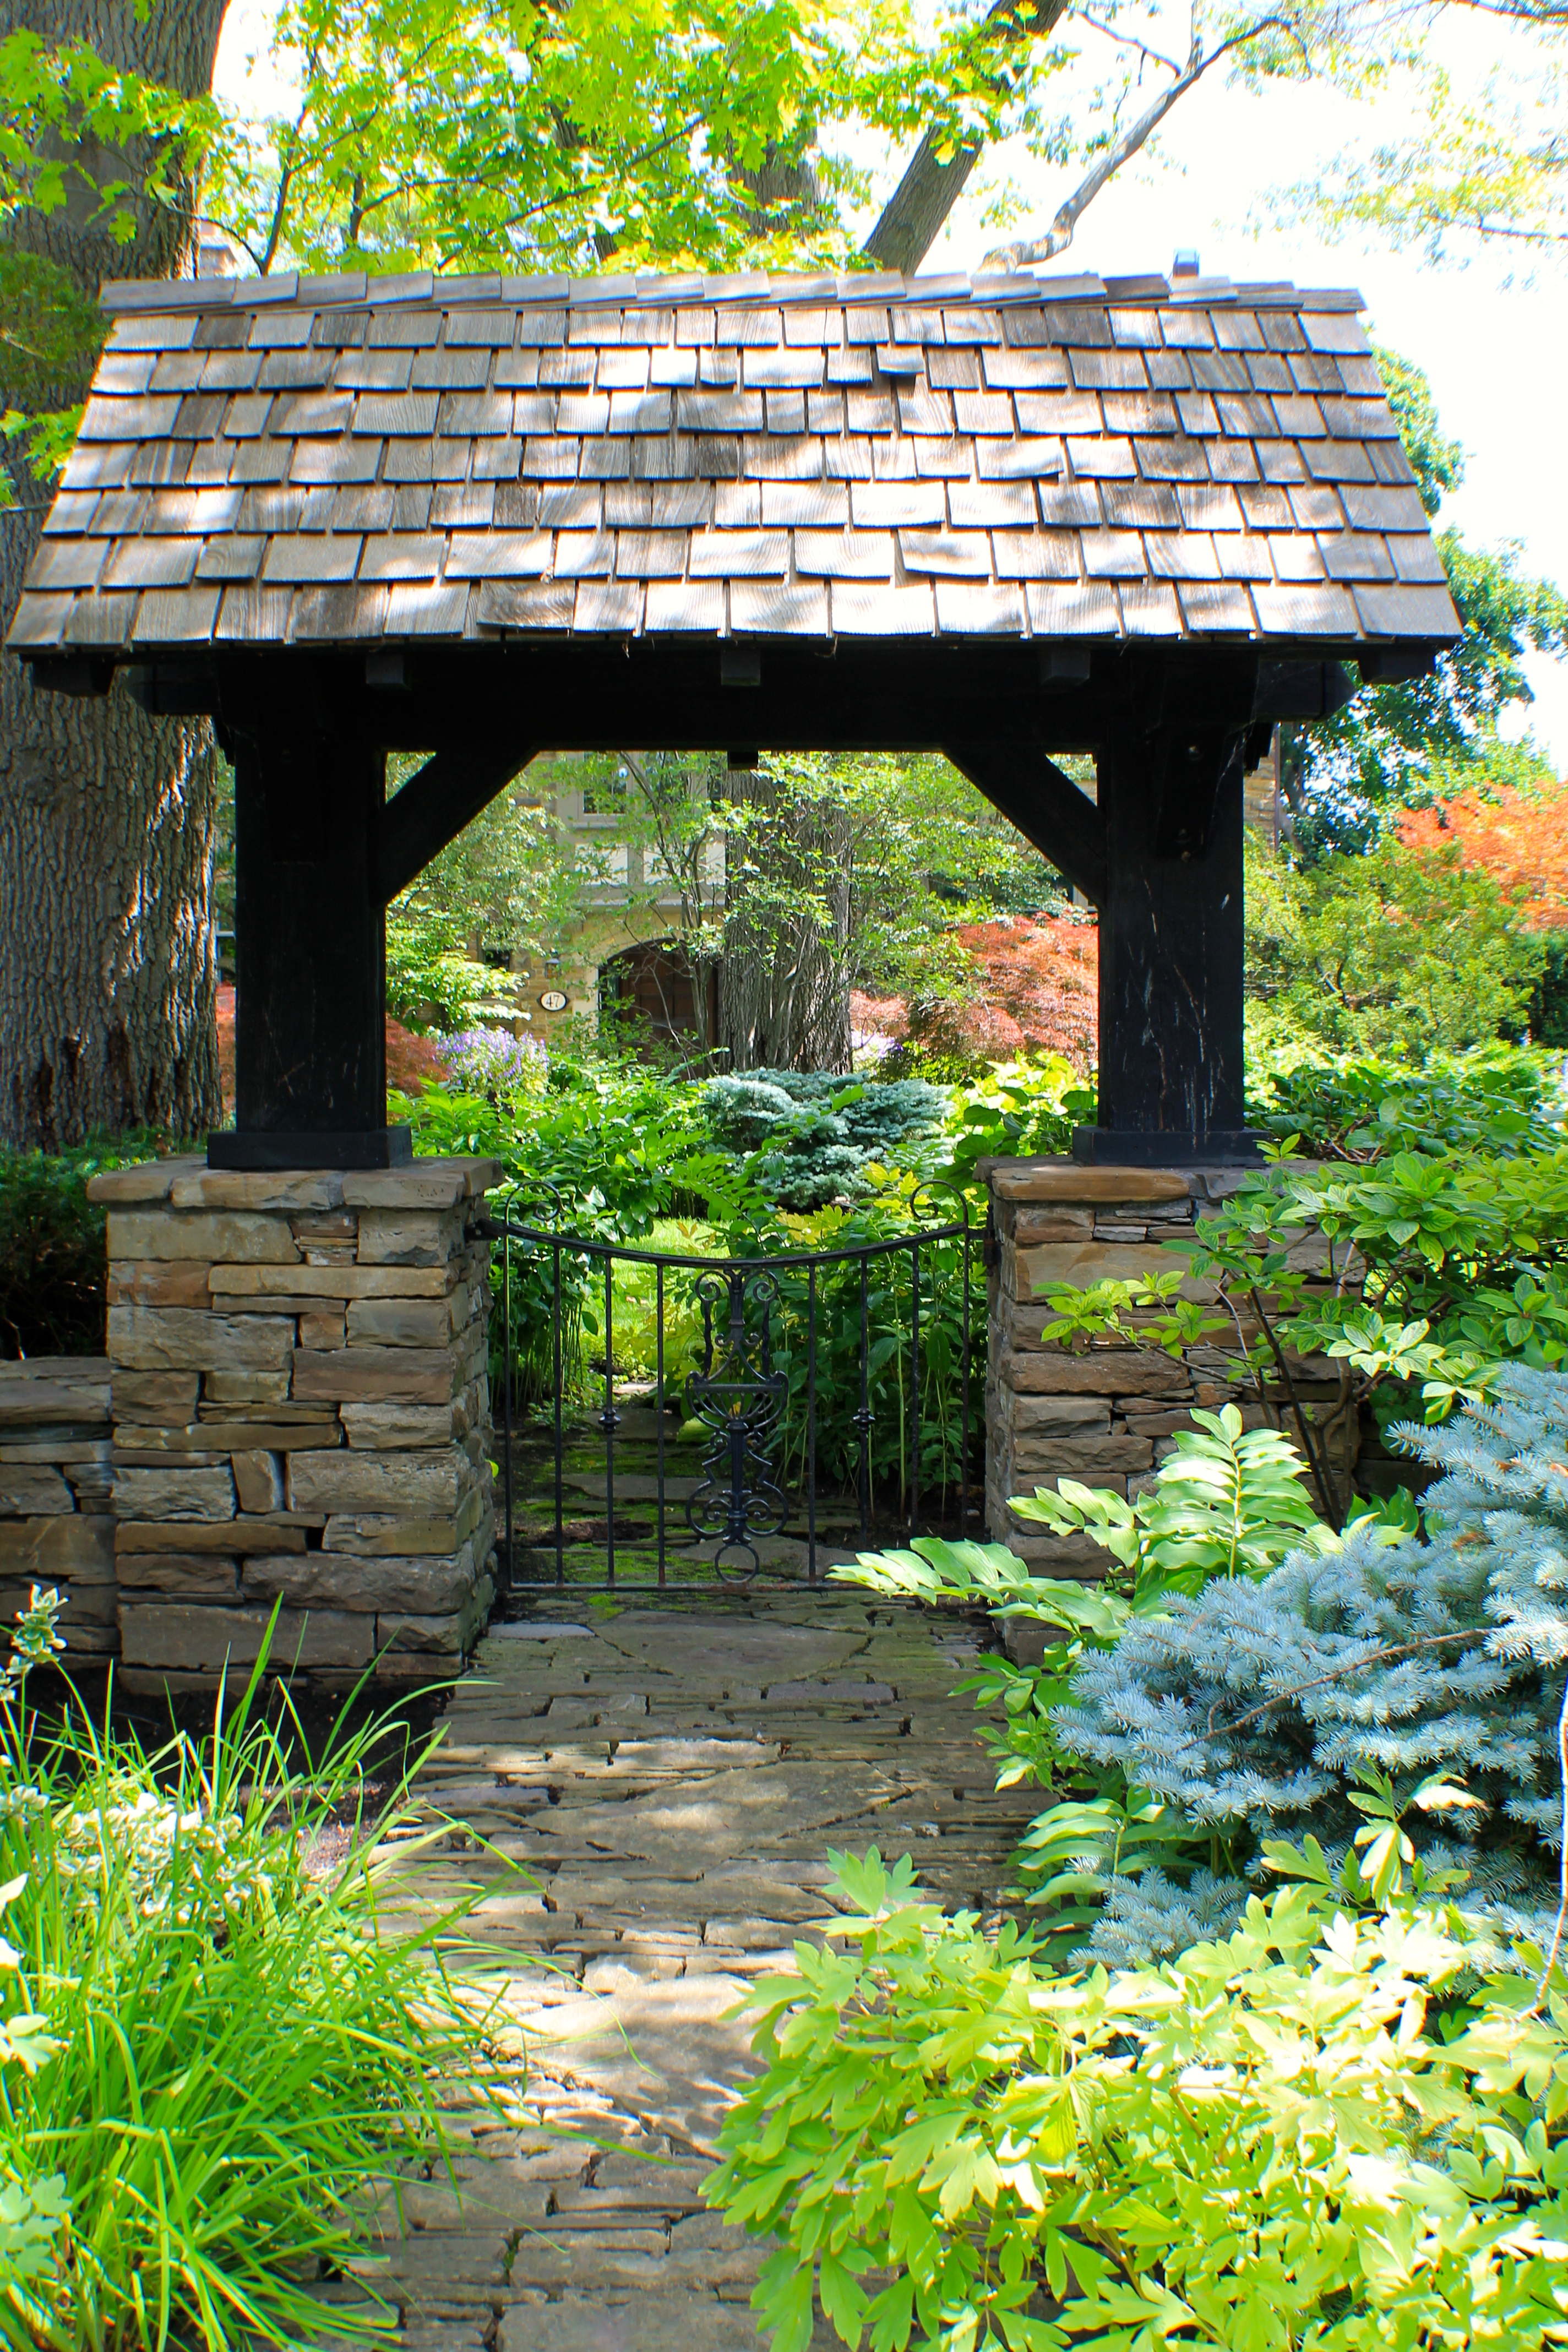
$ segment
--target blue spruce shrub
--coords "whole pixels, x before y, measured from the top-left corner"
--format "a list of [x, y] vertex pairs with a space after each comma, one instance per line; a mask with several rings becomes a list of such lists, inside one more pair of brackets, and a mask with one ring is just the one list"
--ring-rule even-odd
[[[1132, 1619], [1113, 1650], [1088, 1655], [1074, 1676], [1074, 1703], [1056, 1714], [1063, 1745], [1172, 1804], [1194, 1825], [1243, 1848], [1261, 1837], [1313, 1833], [1331, 1853], [1347, 1846], [1363, 1817], [1350, 1800], [1359, 1774], [1386, 1774], [1405, 1806], [1435, 1777], [1480, 1801], [1475, 1811], [1442, 1801], [1404, 1823], [1419, 1853], [1470, 1873], [1458, 1900], [1535, 1933], [1555, 1907], [1563, 1801], [1555, 1758], [1568, 1661], [1568, 1376], [1512, 1366], [1500, 1379], [1495, 1398], [1439, 1430], [1403, 1425], [1400, 1442], [1445, 1474], [1424, 1498], [1429, 1541], [1390, 1538], [1373, 1523], [1352, 1528], [1336, 1550], [1296, 1550], [1261, 1581], [1225, 1578], [1166, 1602], [1163, 1615]], [[1227, 1905], [1238, 1915], [1247, 1890], [1239, 1879], [1173, 1886], [1151, 1871], [1137, 1888], [1116, 1882], [1087, 1956], [1127, 1966], [1176, 1948], [1194, 1906], [1223, 1933]]]
[[715, 1078], [704, 1089], [704, 1105], [717, 1141], [732, 1150], [761, 1154], [755, 1172], [770, 1195], [784, 1209], [808, 1211], [837, 1198], [853, 1198], [867, 1189], [864, 1171], [870, 1162], [888, 1158], [907, 1136], [934, 1127], [945, 1108], [942, 1091], [919, 1079], [865, 1085], [831, 1074], [762, 1068], [742, 1076]]

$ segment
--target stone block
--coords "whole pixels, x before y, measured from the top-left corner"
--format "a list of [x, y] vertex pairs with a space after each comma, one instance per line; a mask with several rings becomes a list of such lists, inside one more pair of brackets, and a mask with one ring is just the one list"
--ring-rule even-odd
[[1080, 1242], [1092, 1239], [1094, 1232], [1093, 1213], [1087, 1209], [1020, 1207], [1014, 1211], [1006, 1237], [1019, 1246]]
[[293, 1393], [296, 1398], [344, 1402], [446, 1403], [463, 1384], [461, 1369], [447, 1348], [415, 1349], [363, 1346], [330, 1351], [297, 1351], [293, 1357]]
[[110, 1210], [108, 1219], [108, 1255], [111, 1264], [128, 1260], [186, 1260], [297, 1264], [300, 1256], [286, 1219], [244, 1213], [165, 1213], [143, 1210]]
[[[1159, 1244], [1120, 1244], [1091, 1242], [1084, 1244], [1047, 1244], [1017, 1252], [1012, 1295], [1023, 1301], [1036, 1298], [1058, 1285], [1086, 1288], [1104, 1279], [1127, 1282], [1181, 1271], [1180, 1254]], [[1187, 1276], [1180, 1284], [1180, 1296], [1203, 1302], [1212, 1301], [1216, 1294], [1213, 1282]]]
[[0, 1444], [0, 1464], [48, 1465], [67, 1469], [101, 1462], [106, 1465], [110, 1458], [110, 1439], [106, 1436], [63, 1436], [58, 1433], [58, 1427], [29, 1431], [9, 1443]]
[[205, 1160], [195, 1155], [141, 1163], [132, 1167], [100, 1172], [88, 1181], [88, 1198], [98, 1204], [118, 1205], [162, 1202], [169, 1200], [174, 1183], [181, 1178], [205, 1171]]
[[205, 1372], [201, 1390], [204, 1402], [216, 1406], [282, 1404], [289, 1400], [290, 1391], [290, 1369], [240, 1370], [229, 1369], [213, 1369]]
[[201, 1382], [197, 1373], [183, 1371], [133, 1371], [127, 1369], [115, 1370], [112, 1386], [115, 1412], [140, 1423], [163, 1422], [188, 1423], [194, 1414]]
[[450, 1555], [427, 1558], [341, 1555], [324, 1550], [252, 1558], [244, 1564], [243, 1591], [246, 1598], [269, 1602], [279, 1596], [294, 1607], [325, 1607], [371, 1612], [384, 1610], [423, 1616], [450, 1616], [470, 1601], [479, 1579], [471, 1543]]
[[1057, 1350], [1003, 1352], [996, 1365], [1000, 1388], [1020, 1393], [1097, 1396], [1178, 1396], [1189, 1393], [1193, 1385], [1186, 1364], [1158, 1350], [1126, 1348], [1094, 1348], [1081, 1354]]
[[[121, 1654], [127, 1666], [219, 1671], [226, 1665], [249, 1667], [259, 1658], [268, 1636], [270, 1611], [149, 1599], [122, 1601], [120, 1615]], [[368, 1665], [373, 1651], [374, 1620], [360, 1614], [334, 1612], [279, 1612], [269, 1652], [269, 1664], [279, 1673], [319, 1665]]]
[[[1176, 1410], [1164, 1412], [1128, 1412], [1124, 1424], [1130, 1434], [1137, 1437], [1167, 1438], [1178, 1432], [1190, 1430], [1194, 1426], [1189, 1411]], [[1244, 1408], [1244, 1425], [1258, 1426], [1262, 1420], [1261, 1412], [1254, 1406], [1252, 1421], [1248, 1423]]]
[[444, 1299], [451, 1285], [447, 1265], [437, 1267], [364, 1266], [351, 1262], [324, 1265], [215, 1265], [210, 1272], [214, 1302], [224, 1303], [232, 1296], [264, 1299], [275, 1293], [331, 1304], [344, 1300], [391, 1298]]
[[236, 1452], [232, 1457], [234, 1480], [242, 1511], [267, 1514], [287, 1507], [282, 1458], [279, 1454], [259, 1449]]
[[1019, 1393], [1003, 1391], [1003, 1424], [1016, 1433], [1069, 1434], [1083, 1438], [1110, 1433], [1110, 1402], [1100, 1397]]
[[109, 1419], [110, 1370], [104, 1363], [97, 1379], [68, 1381], [58, 1379], [12, 1380], [0, 1383], [0, 1429], [12, 1430], [101, 1423]]
[[340, 1430], [335, 1415], [329, 1419], [316, 1418], [284, 1421], [260, 1418], [204, 1421], [196, 1424], [197, 1442], [225, 1454], [245, 1451], [285, 1452], [294, 1447], [318, 1449], [340, 1443]]
[[113, 1460], [117, 1469], [136, 1468], [166, 1468], [175, 1466], [189, 1468], [226, 1466], [228, 1455], [217, 1449], [188, 1450], [174, 1454], [164, 1448], [142, 1449], [122, 1446], [117, 1443], [114, 1450]]
[[299, 1246], [307, 1252], [313, 1248], [347, 1248], [353, 1253], [356, 1248], [359, 1225], [358, 1213], [345, 1208], [307, 1212], [290, 1217], [290, 1229]]
[[[180, 1524], [176, 1542], [181, 1553], [225, 1551], [235, 1554], [305, 1549], [305, 1527], [258, 1517], [237, 1517], [227, 1522]], [[170, 1526], [161, 1521], [142, 1523], [121, 1520], [115, 1528], [114, 1552], [117, 1562], [130, 1552], [167, 1552], [172, 1549]]]
[[469, 1433], [470, 1422], [462, 1400], [456, 1399], [447, 1405], [346, 1403], [342, 1409], [342, 1423], [349, 1446], [359, 1450], [387, 1451], [418, 1450], [462, 1442]]
[[286, 1213], [340, 1210], [343, 1198], [342, 1176], [333, 1171], [216, 1171], [202, 1166], [176, 1176], [169, 1194], [174, 1208]]
[[472, 1467], [459, 1449], [449, 1447], [421, 1452], [391, 1453], [348, 1450], [291, 1453], [287, 1458], [289, 1507], [296, 1511], [320, 1509], [333, 1513], [383, 1513], [405, 1511], [430, 1516], [454, 1514], [473, 1480]]
[[73, 1513], [37, 1518], [0, 1520], [0, 1574], [47, 1582], [59, 1579], [79, 1582], [112, 1580], [115, 1573], [115, 1524], [110, 1515]]
[[359, 1214], [358, 1255], [361, 1265], [415, 1267], [443, 1267], [463, 1246], [462, 1219], [455, 1213], [416, 1212], [386, 1208], [365, 1208]]
[[107, 1287], [107, 1303], [206, 1308], [212, 1304], [208, 1286], [209, 1265], [204, 1260], [170, 1258], [162, 1260], [119, 1260], [110, 1265]]
[[347, 1342], [344, 1313], [341, 1307], [330, 1310], [316, 1308], [300, 1314], [299, 1320], [299, 1346], [307, 1350], [340, 1350]]
[[989, 1182], [997, 1200], [1016, 1202], [1115, 1203], [1193, 1198], [1194, 1182], [1190, 1173], [1178, 1170], [1103, 1168], [1084, 1166], [1060, 1156], [995, 1163]]
[[344, 1203], [363, 1211], [368, 1209], [440, 1212], [453, 1210], [469, 1192], [469, 1180], [467, 1169], [456, 1162], [422, 1159], [410, 1167], [385, 1171], [357, 1171], [345, 1177], [343, 1190]]
[[117, 1562], [120, 1591], [162, 1593], [184, 1599], [211, 1599], [229, 1603], [240, 1598], [239, 1560], [233, 1555], [170, 1552], [123, 1553]]
[[103, 1462], [68, 1465], [65, 1475], [75, 1498], [77, 1511], [89, 1513], [110, 1513], [112, 1508], [113, 1467], [106, 1451]]
[[292, 1318], [274, 1316], [244, 1316], [120, 1305], [108, 1309], [109, 1349], [111, 1362], [136, 1370], [287, 1370], [294, 1352], [295, 1328]]
[[168, 1468], [126, 1467], [118, 1471], [115, 1482], [115, 1515], [130, 1521], [165, 1523], [189, 1521], [229, 1521], [236, 1511], [236, 1485], [228, 1467], [187, 1467], [172, 1465]]
[[423, 1651], [456, 1658], [467, 1654], [484, 1629], [495, 1592], [489, 1574], [481, 1572], [457, 1612], [430, 1615], [384, 1611], [377, 1616], [377, 1646], [383, 1652]]
[[1106, 1473], [1130, 1476], [1152, 1466], [1152, 1446], [1150, 1440], [1112, 1433], [1100, 1439], [1030, 1435], [1015, 1440], [1012, 1454], [1013, 1479], [1022, 1484], [1068, 1477], [1084, 1483], [1100, 1483]]
[[75, 1512], [74, 1497], [58, 1468], [44, 1465], [0, 1464], [0, 1517], [19, 1517], [51, 1516]]
[[358, 1345], [422, 1349], [440, 1347], [450, 1338], [456, 1326], [454, 1316], [446, 1297], [434, 1299], [394, 1298], [353, 1299], [347, 1307], [346, 1327], [349, 1349]]
[[366, 1558], [452, 1554], [470, 1536], [476, 1536], [486, 1522], [489, 1507], [482, 1488], [476, 1487], [464, 1497], [456, 1513], [447, 1517], [374, 1513], [346, 1514], [327, 1518], [324, 1539], [326, 1549]]

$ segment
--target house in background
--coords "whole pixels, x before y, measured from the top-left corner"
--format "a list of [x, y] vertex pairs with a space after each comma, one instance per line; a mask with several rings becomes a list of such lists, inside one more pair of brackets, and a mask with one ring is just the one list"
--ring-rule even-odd
[[490, 960], [510, 965], [514, 986], [521, 982], [530, 1030], [545, 1043], [565, 1024], [615, 1010], [645, 1022], [648, 1042], [661, 1051], [708, 1049], [718, 1035], [718, 977], [711, 961], [697, 982], [681, 942], [704, 916], [710, 919], [722, 912], [727, 877], [723, 836], [710, 831], [692, 845], [684, 872], [673, 874], [656, 845], [634, 836], [646, 831], [627, 804], [629, 781], [624, 774], [616, 783], [563, 781], [588, 762], [563, 755], [550, 761], [557, 783], [549, 802], [559, 832], [581, 850], [589, 874], [581, 921], [557, 954], [540, 961], [494, 952]]

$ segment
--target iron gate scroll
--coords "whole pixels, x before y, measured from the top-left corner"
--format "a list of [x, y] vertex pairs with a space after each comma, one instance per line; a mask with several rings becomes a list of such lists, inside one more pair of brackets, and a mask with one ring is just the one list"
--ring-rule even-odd
[[[971, 1533], [971, 1364], [977, 1238], [963, 1192], [952, 1187], [956, 1214], [946, 1214], [931, 1186], [915, 1194], [908, 1230], [837, 1249], [715, 1257], [647, 1250], [536, 1221], [547, 1203], [539, 1186], [491, 1204], [501, 1257], [500, 1369], [503, 1505], [513, 1591], [568, 1580], [567, 1487], [598, 1486], [567, 1470], [568, 1444], [594, 1430], [604, 1450], [603, 1578], [572, 1571], [574, 1590], [617, 1590], [617, 1548], [625, 1559], [629, 1540], [617, 1525], [617, 1450], [626, 1451], [627, 1403], [653, 1407], [653, 1478], [620, 1468], [621, 1494], [655, 1503], [650, 1584], [671, 1590], [670, 1569], [707, 1562], [721, 1585], [744, 1585], [762, 1573], [798, 1573], [816, 1584], [825, 1513], [858, 1528], [858, 1540], [908, 1541], [934, 1517], [945, 1533]], [[616, 1360], [616, 1278], [651, 1287], [651, 1376], [639, 1383]], [[517, 1447], [548, 1434], [550, 1527], [521, 1539]], [[675, 1443], [700, 1445], [700, 1475], [672, 1497], [668, 1457]], [[766, 1567], [757, 1547], [775, 1538], [802, 1548], [795, 1570]], [[686, 1324], [685, 1363], [672, 1371], [669, 1345], [672, 1308]], [[684, 1398], [688, 1418], [677, 1434], [669, 1429], [671, 1394]], [[935, 1405], [921, 1401], [922, 1370], [936, 1380]], [[700, 1591], [700, 1579], [682, 1574], [679, 1591]]]

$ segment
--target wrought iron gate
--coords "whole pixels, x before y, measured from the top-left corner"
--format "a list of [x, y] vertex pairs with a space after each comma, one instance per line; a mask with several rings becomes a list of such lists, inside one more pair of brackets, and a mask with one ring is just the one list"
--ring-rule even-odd
[[[542, 1221], [539, 1192], [491, 1202], [501, 1252], [499, 1339], [491, 1339], [492, 1411], [500, 1423], [506, 1550], [512, 1589], [702, 1591], [777, 1575], [816, 1584], [832, 1526], [852, 1528], [858, 1543], [907, 1541], [921, 1531], [971, 1534], [974, 1419], [971, 1403], [972, 1322], [985, 1302], [973, 1287], [981, 1259], [966, 1202], [955, 1187], [950, 1215], [929, 1186], [913, 1198], [910, 1229], [837, 1249], [717, 1257], [645, 1250]], [[568, 1520], [569, 1489], [597, 1494], [597, 1469], [584, 1476], [580, 1444], [590, 1431], [603, 1452], [603, 1538]], [[617, 1360], [617, 1309], [637, 1316], [641, 1378]], [[619, 1499], [654, 1504], [651, 1528], [616, 1523]], [[626, 1466], [633, 1416], [644, 1470]], [[678, 1452], [698, 1475], [679, 1477], [671, 1464]]]

